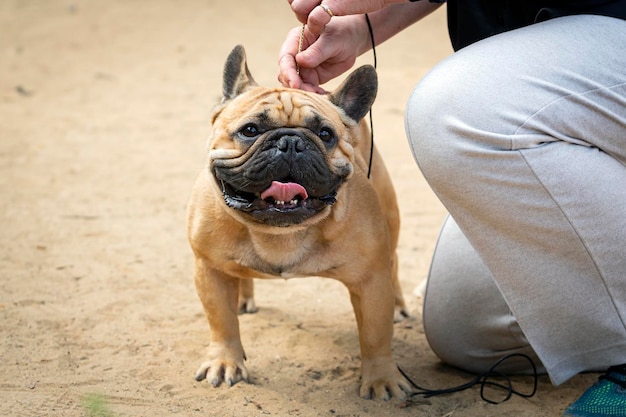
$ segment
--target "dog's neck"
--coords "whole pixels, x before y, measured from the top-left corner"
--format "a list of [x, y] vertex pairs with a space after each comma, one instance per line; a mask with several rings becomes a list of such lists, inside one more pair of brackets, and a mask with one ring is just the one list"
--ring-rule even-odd
[[313, 244], [317, 246], [315, 233], [308, 229], [301, 229], [279, 234], [271, 233], [265, 233], [257, 231], [250, 231], [250, 236], [252, 245], [258, 257], [269, 264], [276, 266], [283, 266], [287, 267], [301, 263], [303, 258], [311, 253]]

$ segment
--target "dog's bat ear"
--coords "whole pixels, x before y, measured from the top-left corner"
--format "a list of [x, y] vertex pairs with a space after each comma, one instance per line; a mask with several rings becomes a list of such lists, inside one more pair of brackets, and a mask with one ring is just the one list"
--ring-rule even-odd
[[363, 118], [371, 108], [377, 93], [378, 84], [376, 70], [370, 65], [364, 65], [351, 73], [345, 81], [334, 91], [330, 94], [329, 98], [332, 103], [344, 110], [347, 116], [357, 121]]
[[237, 45], [230, 53], [225, 63], [223, 75], [223, 101], [229, 100], [244, 92], [248, 87], [257, 85], [252, 76], [247, 66], [245, 51], [243, 45]]

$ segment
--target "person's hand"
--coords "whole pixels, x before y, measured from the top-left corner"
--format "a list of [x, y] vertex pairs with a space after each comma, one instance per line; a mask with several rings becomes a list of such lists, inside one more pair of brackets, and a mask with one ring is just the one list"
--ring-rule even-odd
[[281, 48], [279, 62], [279, 81], [285, 86], [320, 93], [326, 92], [319, 86], [340, 75], [352, 67], [358, 54], [359, 44], [369, 41], [369, 37], [363, 16], [347, 16], [343, 17], [335, 17], [332, 23], [327, 25], [321, 35], [317, 36], [305, 27], [302, 43], [302, 52], [298, 53], [300, 39], [302, 27], [298, 27], [291, 30]]
[[333, 16], [344, 16], [368, 13], [374, 12], [382, 9], [390, 4], [406, 2], [408, 0], [324, 0], [320, 2], [319, 0], [287, 0], [296, 16], [299, 21], [306, 24], [312, 34], [319, 36], [330, 21]]
[[377, 11], [392, 3], [407, 2], [403, 0], [325, 0], [321, 3], [317, 0], [287, 0], [299, 21], [306, 23], [302, 44], [302, 51], [298, 53], [302, 27], [292, 29], [288, 34], [281, 48], [279, 58], [279, 80], [284, 86], [322, 93], [326, 92], [319, 86], [350, 69], [359, 54], [370, 48], [370, 41], [365, 20], [362, 14]]

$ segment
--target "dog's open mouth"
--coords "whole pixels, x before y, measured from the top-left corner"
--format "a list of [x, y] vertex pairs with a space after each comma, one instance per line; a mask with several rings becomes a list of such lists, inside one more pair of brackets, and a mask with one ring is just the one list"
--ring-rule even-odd
[[266, 189], [259, 193], [254, 193], [236, 190], [228, 183], [221, 181], [223, 197], [228, 206], [246, 213], [264, 223], [275, 226], [286, 226], [298, 224], [313, 216], [325, 208], [335, 203], [337, 191], [335, 190], [321, 197], [310, 196], [304, 186], [288, 180], [282, 181], [273, 181]]
[[264, 201], [273, 203], [276, 207], [289, 209], [298, 206], [300, 201], [305, 201], [308, 197], [306, 189], [298, 183], [273, 181], [269, 188], [265, 190], [260, 194], [260, 198]]

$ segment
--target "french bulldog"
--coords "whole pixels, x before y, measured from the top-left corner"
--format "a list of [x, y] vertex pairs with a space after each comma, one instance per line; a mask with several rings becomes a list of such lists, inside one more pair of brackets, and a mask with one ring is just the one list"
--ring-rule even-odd
[[223, 382], [230, 386], [249, 377], [239, 330], [238, 313], [256, 312], [253, 293], [253, 278], [330, 277], [340, 281], [348, 288], [358, 327], [361, 358], [361, 378], [360, 395], [365, 398], [403, 398], [411, 387], [396, 367], [391, 350], [394, 317], [408, 316], [397, 275], [398, 263], [396, 252], [399, 230], [399, 213], [394, 188], [379, 153], [371, 147], [369, 128], [364, 119], [374, 101], [377, 90], [377, 74], [372, 66], [357, 68], [333, 93], [321, 95], [284, 87], [268, 88], [257, 85], [248, 69], [244, 48], [238, 45], [231, 52], [224, 67], [223, 98], [211, 115], [211, 134], [208, 141], [208, 164], [195, 181], [188, 209], [188, 237], [195, 257], [194, 268], [195, 285], [210, 326], [210, 341], [207, 358], [197, 371], [196, 378], [218, 386]]

